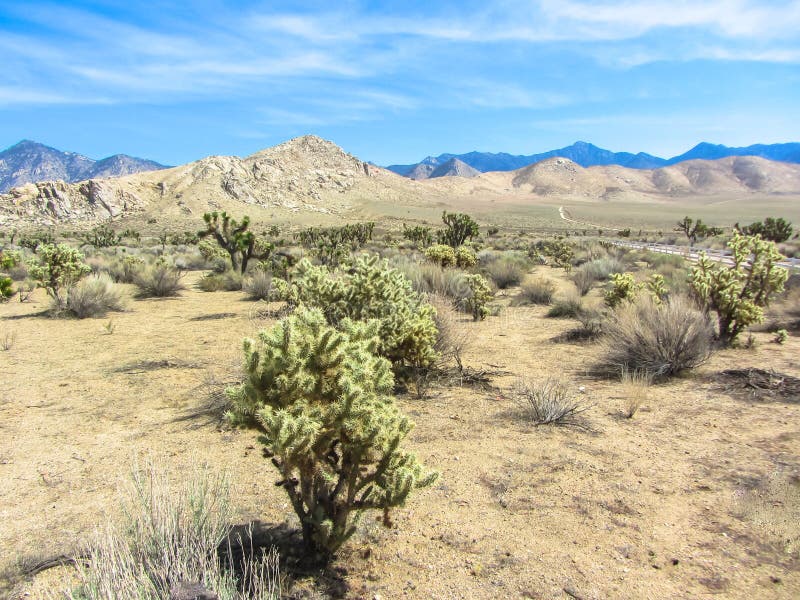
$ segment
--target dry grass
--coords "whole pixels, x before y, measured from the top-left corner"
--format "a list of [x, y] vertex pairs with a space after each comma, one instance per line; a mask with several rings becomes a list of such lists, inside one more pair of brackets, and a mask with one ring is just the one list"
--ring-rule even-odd
[[0, 335], [0, 348], [4, 351], [10, 351], [16, 341], [16, 332], [12, 330], [7, 331], [3, 331]]
[[688, 300], [683, 297], [677, 296], [662, 304], [656, 304], [649, 296], [641, 295], [634, 303], [625, 303], [616, 309], [605, 323], [602, 356], [597, 368], [598, 372], [613, 376], [623, 371], [645, 372], [657, 379], [669, 377], [698, 366], [706, 361], [712, 352], [713, 328], [711, 321]]
[[522, 283], [520, 292], [517, 298], [517, 302], [521, 304], [528, 304], [547, 305], [551, 304], [556, 289], [556, 285], [552, 280], [542, 276], [525, 279]]
[[108, 275], [102, 274], [84, 278], [69, 290], [66, 303], [67, 310], [78, 318], [97, 317], [105, 316], [109, 312], [118, 312], [124, 309], [121, 291]]
[[627, 369], [623, 369], [621, 376], [620, 392], [624, 403], [623, 409], [623, 413], [626, 418], [630, 419], [637, 413], [640, 407], [650, 399], [650, 387], [652, 383], [652, 377], [645, 371], [631, 371]]
[[173, 297], [178, 295], [185, 288], [181, 281], [183, 274], [180, 270], [168, 265], [156, 263], [150, 266], [141, 268], [134, 277], [134, 282], [139, 290], [139, 297]]
[[[171, 598], [171, 590], [182, 583], [196, 582], [216, 594], [219, 600], [273, 600], [280, 597], [280, 581], [276, 555], [273, 551], [239, 565], [221, 561], [220, 549], [228, 549], [236, 541], [230, 539], [233, 514], [229, 499], [229, 482], [226, 476], [212, 474], [207, 468], [199, 467], [179, 490], [170, 484], [164, 469], [149, 462], [144, 468], [134, 467], [129, 488], [122, 499], [126, 520], [122, 527], [109, 524], [98, 529], [84, 552], [85, 560], [75, 560], [78, 584], [73, 586], [71, 578], [64, 583], [65, 593], [52, 592], [52, 597], [87, 600], [105, 600], [120, 598]], [[227, 556], [232, 557], [234, 552], [227, 551]]]
[[579, 293], [575, 288], [571, 288], [557, 295], [550, 309], [547, 314], [547, 317], [556, 318], [577, 318], [583, 310], [583, 302]]
[[272, 293], [272, 274], [261, 270], [257, 270], [250, 276], [245, 279], [242, 284], [242, 289], [250, 300], [269, 300]]
[[435, 323], [438, 331], [435, 348], [440, 357], [439, 368], [444, 368], [450, 360], [454, 361], [459, 371], [463, 370], [462, 356], [469, 346], [472, 339], [472, 335], [469, 326], [453, 308], [452, 301], [441, 295], [433, 294], [428, 297], [428, 301], [436, 308]]
[[525, 275], [527, 270], [526, 265], [514, 257], [502, 257], [491, 262], [484, 268], [487, 275], [499, 289], [505, 289], [519, 285]]
[[591, 407], [573, 393], [570, 385], [559, 379], [550, 377], [542, 381], [530, 383], [523, 379], [518, 380], [513, 389], [513, 394], [517, 399], [523, 417], [536, 425], [552, 424], [557, 425], [581, 425], [579, 415]]

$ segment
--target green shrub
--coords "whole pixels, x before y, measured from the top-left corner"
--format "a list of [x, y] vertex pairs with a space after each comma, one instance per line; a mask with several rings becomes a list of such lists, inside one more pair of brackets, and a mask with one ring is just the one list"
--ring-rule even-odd
[[490, 313], [487, 304], [492, 299], [493, 295], [491, 288], [485, 278], [478, 274], [471, 274], [465, 276], [464, 280], [470, 291], [470, 295], [463, 300], [464, 308], [473, 316], [474, 321], [483, 320]]
[[718, 336], [722, 345], [731, 345], [746, 327], [763, 321], [765, 308], [773, 296], [782, 292], [789, 272], [776, 264], [782, 257], [773, 242], [763, 240], [757, 236], [745, 236], [736, 231], [728, 244], [732, 252], [732, 265], [712, 262], [705, 253], [701, 254], [699, 260], [690, 270], [689, 281], [693, 294], [706, 311], [716, 311], [718, 318]]
[[138, 297], [170, 297], [177, 296], [181, 290], [185, 289], [181, 281], [183, 273], [174, 267], [167, 264], [162, 258], [152, 265], [140, 268], [134, 278], [134, 283], [139, 289]]
[[390, 268], [385, 260], [381, 261], [378, 256], [363, 256], [356, 259], [344, 270], [331, 272], [326, 266], [314, 266], [305, 258], [292, 270], [290, 285], [274, 277], [273, 282], [278, 294], [293, 305], [301, 304], [322, 309], [331, 325], [335, 325], [347, 318], [355, 320], [379, 319], [381, 331], [379, 353], [391, 361], [398, 373], [405, 366], [421, 367], [431, 364], [436, 358], [434, 349], [436, 331], [433, 319], [434, 309], [412, 288], [409, 280], [399, 270]]
[[456, 263], [456, 253], [452, 247], [444, 244], [439, 244], [428, 247], [424, 252], [426, 258], [433, 263], [443, 267], [454, 266]]
[[577, 268], [572, 276], [572, 279], [581, 295], [585, 295], [590, 291], [593, 284], [597, 281], [602, 281], [608, 278], [612, 273], [622, 273], [625, 269], [624, 263], [615, 258], [607, 257], [592, 260], [581, 265]]
[[229, 291], [239, 291], [243, 289], [243, 278], [241, 274], [232, 270], [227, 270], [221, 273], [213, 272], [206, 274], [198, 280], [197, 285], [199, 289], [206, 292]]
[[462, 213], [447, 213], [445, 210], [442, 214], [442, 219], [445, 225], [445, 229], [439, 231], [437, 234], [438, 243], [448, 245], [453, 248], [457, 248], [462, 245], [469, 239], [473, 239], [479, 235], [479, 229], [478, 225], [469, 215]]
[[427, 473], [414, 456], [399, 447], [414, 424], [398, 410], [391, 395], [394, 384], [390, 362], [378, 355], [381, 324], [379, 320], [357, 322], [346, 318], [335, 328], [329, 325], [321, 310], [302, 308], [270, 329], [261, 331], [257, 340], [247, 339], [244, 343], [244, 384], [227, 390], [233, 406], [228, 416], [234, 424], [254, 426], [262, 431], [261, 442], [279, 473], [280, 481], [301, 524], [304, 541], [313, 553], [323, 559], [329, 558], [354, 534], [358, 517], [366, 510], [382, 510], [387, 521], [389, 509], [403, 505], [412, 490], [430, 485], [437, 478], [437, 473]]
[[92, 270], [83, 262], [84, 258], [83, 254], [65, 244], [45, 244], [38, 247], [38, 261], [31, 264], [29, 268], [30, 274], [39, 286], [43, 287], [51, 298], [58, 309], [63, 308], [65, 301], [64, 292], [75, 284]]
[[13, 286], [13, 280], [9, 277], [0, 274], [0, 302], [4, 302], [9, 300], [14, 293]]
[[409, 228], [404, 222], [403, 227], [403, 237], [408, 240], [415, 243], [420, 246], [425, 247], [431, 245], [433, 242], [433, 237], [430, 226], [428, 227], [417, 225]]
[[121, 311], [124, 307], [120, 291], [108, 275], [102, 274], [83, 279], [68, 290], [66, 305], [67, 310], [79, 319], [90, 317], [100, 317], [105, 315], [110, 311]]
[[113, 280], [119, 283], [133, 283], [135, 279], [136, 274], [144, 267], [145, 263], [144, 259], [138, 256], [128, 255], [120, 259], [113, 261], [109, 266], [108, 271]]
[[762, 239], [778, 243], [784, 242], [792, 236], [793, 228], [791, 223], [782, 218], [767, 217], [763, 222], [755, 222], [748, 226], [739, 227], [738, 222], [734, 227], [744, 235], [760, 235]]
[[621, 304], [603, 325], [603, 356], [597, 369], [608, 376], [618, 376], [622, 372], [644, 372], [655, 378], [669, 377], [702, 364], [710, 355], [712, 350], [713, 328], [707, 316], [696, 308], [685, 298], [676, 296], [658, 305], [649, 295], [642, 295], [633, 302]]
[[552, 280], [541, 277], [530, 278], [523, 281], [518, 299], [520, 303], [547, 305], [551, 304], [556, 287]]

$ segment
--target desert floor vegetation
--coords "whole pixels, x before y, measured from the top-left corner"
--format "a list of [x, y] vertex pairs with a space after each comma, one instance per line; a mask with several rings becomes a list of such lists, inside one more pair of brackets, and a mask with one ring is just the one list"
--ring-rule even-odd
[[[101, 576], [59, 558], [91, 555], [90, 564], [131, 566], [131, 541], [119, 530], [99, 538], [107, 522], [124, 524], [134, 511], [119, 501], [133, 458], [151, 453], [165, 457], [154, 490], [181, 490], [199, 462], [225, 476], [228, 504], [210, 520], [204, 559], [223, 534], [243, 530], [271, 562], [258, 564], [278, 578], [283, 595], [300, 598], [668, 598], [672, 597], [795, 598], [800, 587], [800, 544], [796, 528], [800, 446], [796, 428], [800, 412], [796, 289], [783, 293], [766, 311], [765, 327], [746, 332], [756, 341], [747, 348], [718, 346], [713, 339], [713, 322], [679, 293], [655, 301], [644, 288], [612, 308], [604, 304], [605, 278], [623, 268], [643, 283], [653, 271], [688, 272], [682, 260], [623, 255], [595, 240], [578, 246], [573, 272], [541, 263], [526, 254], [538, 237], [503, 231], [475, 240], [479, 264], [464, 268], [431, 264], [415, 246], [398, 247], [403, 232], [378, 225], [370, 242], [407, 278], [416, 295], [404, 312], [426, 316], [401, 336], [394, 329], [416, 321], [394, 322], [393, 295], [406, 289], [396, 277], [374, 273], [378, 261], [321, 268], [302, 261], [271, 276], [254, 257], [237, 286], [220, 286], [206, 294], [201, 281], [222, 275], [192, 247], [143, 239], [125, 256], [95, 252], [94, 268], [115, 278], [127, 309], [104, 319], [53, 319], [47, 312], [51, 299], [42, 288], [0, 305], [0, 360], [5, 372], [0, 387], [0, 518], [0, 595], [41, 599]], [[415, 421], [401, 446], [437, 475], [388, 513], [368, 512], [340, 536], [346, 540], [326, 564], [308, 563], [288, 488], [297, 485], [286, 465], [287, 447], [259, 443], [264, 426], [279, 431], [282, 417], [275, 409], [251, 430], [232, 427], [224, 412], [232, 408], [225, 389], [240, 389], [239, 417], [246, 417], [242, 340], [268, 330], [277, 348], [292, 304], [306, 296], [319, 305], [318, 328], [333, 339], [340, 324], [365, 356], [346, 365], [349, 378], [335, 381], [351, 394], [361, 372], [384, 374], [374, 400]], [[515, 275], [500, 292], [488, 289], [483, 312], [463, 308], [471, 279], [505, 261], [514, 265]], [[381, 325], [396, 384], [358, 332]], [[344, 366], [294, 353], [328, 378]], [[385, 277], [379, 301], [364, 301], [371, 278]], [[181, 492], [149, 504], [179, 512]], [[432, 376], [411, 386], [399, 383], [424, 366]], [[582, 296], [573, 280], [581, 269], [593, 280]], [[281, 395], [250, 385], [255, 404], [262, 392], [277, 407]], [[342, 324], [360, 313], [383, 320], [369, 325]], [[341, 455], [342, 445], [328, 439], [329, 466]], [[414, 349], [420, 335], [433, 345], [435, 356]], [[311, 259], [338, 261], [343, 257], [325, 250]], [[280, 454], [281, 476], [270, 464], [270, 453]], [[139, 293], [144, 288], [169, 290], [178, 295]], [[734, 367], [751, 374], [743, 378], [724, 373]], [[782, 343], [772, 343], [779, 328], [787, 331]], [[253, 385], [264, 370], [251, 369]], [[317, 512], [319, 531], [328, 527]]]

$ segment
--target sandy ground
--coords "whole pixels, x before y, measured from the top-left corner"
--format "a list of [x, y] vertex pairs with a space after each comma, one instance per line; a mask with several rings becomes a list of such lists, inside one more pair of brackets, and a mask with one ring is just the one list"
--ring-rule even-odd
[[[428, 466], [441, 471], [440, 482], [412, 497], [406, 508], [395, 512], [393, 530], [368, 520], [333, 566], [347, 598], [653, 598], [800, 598], [800, 561], [764, 523], [742, 515], [736, 499], [771, 476], [788, 478], [800, 476], [800, 401], [756, 401], [722, 391], [714, 375], [729, 367], [762, 367], [800, 376], [800, 338], [793, 335], [783, 347], [769, 342], [771, 334], [756, 333], [756, 348], [720, 352], [693, 374], [653, 389], [650, 399], [632, 419], [623, 418], [619, 385], [586, 376], [598, 348], [592, 343], [556, 343], [552, 339], [575, 324], [567, 320], [544, 319], [544, 307], [511, 307], [481, 323], [463, 322], [474, 334], [464, 362], [472, 368], [500, 371], [490, 391], [465, 387], [434, 387], [426, 400], [404, 397], [399, 402], [418, 424], [409, 442]], [[260, 307], [234, 292], [203, 293], [190, 287], [179, 299], [129, 301], [128, 312], [113, 316], [113, 334], [104, 327], [109, 319], [57, 320], [41, 315], [47, 300], [39, 289], [32, 303], [0, 305], [0, 334], [15, 332], [14, 346], [0, 354], [0, 556], [4, 580], [0, 593], [9, 597], [40, 597], [48, 577], [19, 581], [19, 563], [73, 551], [95, 526], [118, 513], [117, 484], [125, 478], [134, 455], [163, 457], [177, 481], [199, 460], [233, 476], [235, 500], [242, 522], [294, 523], [286, 498], [272, 485], [275, 473], [259, 453], [253, 432], [230, 431], [201, 411], [220, 384], [236, 381], [241, 339], [269, 322], [258, 316]], [[591, 406], [583, 428], [532, 427], [518, 416], [518, 406], [506, 391], [516, 377], [543, 378], [550, 373], [565, 377]]]

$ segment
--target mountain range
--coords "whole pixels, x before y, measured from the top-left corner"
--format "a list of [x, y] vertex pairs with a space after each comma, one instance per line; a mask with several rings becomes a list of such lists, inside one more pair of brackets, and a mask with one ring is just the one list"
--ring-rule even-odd
[[513, 155], [505, 153], [472, 152], [458, 155], [445, 153], [438, 156], [429, 156], [418, 163], [407, 165], [390, 165], [386, 168], [400, 175], [417, 180], [460, 174], [452, 171], [457, 163], [464, 164], [455, 168], [464, 171], [467, 166], [479, 173], [495, 171], [513, 171], [550, 158], [566, 158], [583, 167], [615, 165], [635, 169], [655, 169], [694, 159], [713, 160], [735, 156], [754, 156], [782, 162], [800, 163], [800, 143], [758, 144], [745, 147], [731, 147], [702, 142], [683, 154], [666, 159], [645, 153], [612, 152], [581, 140], [567, 147], [531, 155]]
[[76, 182], [96, 178], [113, 177], [167, 168], [159, 163], [122, 154], [118, 154], [99, 160], [95, 160], [74, 152], [66, 152], [29, 140], [23, 140], [0, 153], [0, 192], [29, 183], [44, 181], [55, 181]]
[[55, 181], [29, 183], [0, 194], [0, 226], [30, 226], [71, 222], [80, 225], [127, 218], [176, 225], [182, 221], [194, 227], [205, 212], [216, 210], [249, 215], [252, 219], [304, 223], [337, 223], [345, 219], [407, 218], [410, 213], [438, 218], [443, 208], [489, 213], [501, 219], [502, 207], [552, 206], [602, 202], [607, 208], [618, 203], [672, 204], [686, 200], [691, 203], [723, 201], [750, 204], [770, 196], [776, 202], [793, 204], [800, 193], [800, 165], [749, 156], [735, 156], [714, 160], [694, 159], [655, 169], [635, 169], [613, 165], [584, 167], [567, 158], [552, 157], [513, 171], [476, 172], [464, 162], [453, 158], [435, 167], [453, 175], [415, 181], [362, 161], [331, 142], [315, 136], [302, 136], [244, 158], [233, 156], [210, 156], [178, 167], [71, 183]]

